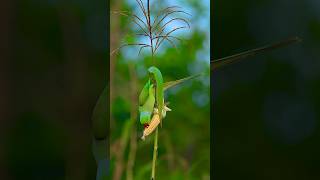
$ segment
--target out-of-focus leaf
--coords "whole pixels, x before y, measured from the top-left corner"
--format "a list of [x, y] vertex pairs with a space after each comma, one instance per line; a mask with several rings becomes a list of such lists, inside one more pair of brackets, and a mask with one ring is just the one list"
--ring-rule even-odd
[[101, 94], [94, 108], [92, 118], [92, 122], [94, 137], [97, 139], [105, 139], [107, 135], [107, 121], [108, 123], [107, 116], [107, 100], [109, 92], [108, 89], [109, 89], [107, 85]]
[[261, 47], [233, 55], [219, 59], [211, 61], [211, 70], [215, 70], [216, 69], [224, 66], [230, 64], [234, 63], [249, 57], [252, 56], [265, 52], [279, 48], [287, 46], [294, 43], [300, 42], [302, 40], [298, 37], [294, 37], [285, 40]]

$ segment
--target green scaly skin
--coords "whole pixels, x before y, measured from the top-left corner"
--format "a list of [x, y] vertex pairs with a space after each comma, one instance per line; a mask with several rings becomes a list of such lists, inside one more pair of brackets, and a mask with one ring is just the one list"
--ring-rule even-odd
[[163, 78], [160, 70], [157, 68], [153, 66], [148, 69], [150, 77], [152, 82], [155, 82], [156, 94], [156, 98], [157, 106], [160, 118], [160, 121], [162, 118], [162, 113], [164, 109], [164, 95], [163, 82]]
[[[153, 66], [148, 69], [148, 70], [150, 78], [143, 88], [139, 96], [139, 103], [140, 123], [143, 124], [149, 124], [151, 120], [153, 111], [155, 106], [155, 102], [157, 102], [157, 106], [160, 118], [161, 119], [163, 118], [162, 113], [164, 109], [164, 93], [163, 80], [161, 72], [158, 68], [157, 68]], [[154, 95], [154, 86], [155, 88], [155, 98]]]
[[146, 84], [144, 86], [139, 96], [139, 106], [142, 106], [146, 101], [149, 95], [150, 80], [148, 80]]
[[154, 109], [155, 101], [154, 93], [154, 89], [153, 85], [150, 85], [148, 91], [148, 96], [146, 100], [143, 104], [143, 105], [139, 107], [140, 117], [140, 123], [143, 124], [148, 124], [150, 123], [152, 114]]

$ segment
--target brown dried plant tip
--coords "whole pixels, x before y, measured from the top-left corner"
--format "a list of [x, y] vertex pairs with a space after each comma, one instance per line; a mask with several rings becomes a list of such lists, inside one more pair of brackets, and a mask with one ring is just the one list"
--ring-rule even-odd
[[[123, 44], [119, 47], [111, 51], [110, 56], [117, 52], [122, 48], [128, 46], [140, 46], [140, 48], [138, 52], [138, 56], [144, 48], [150, 48], [153, 57], [157, 51], [164, 41], [166, 41], [171, 45], [177, 50], [176, 44], [175, 44], [174, 40], [181, 41], [183, 40], [170, 34], [182, 29], [190, 28], [190, 24], [188, 19], [180, 17], [170, 17], [170, 15], [174, 15], [180, 13], [191, 16], [192, 15], [184, 11], [181, 7], [177, 6], [169, 6], [159, 11], [152, 21], [151, 17], [150, 6], [150, 0], [147, 0], [146, 7], [142, 0], [135, 0], [138, 5], [139, 9], [142, 13], [144, 17], [140, 17], [137, 15], [128, 11], [112, 11], [112, 13], [117, 14], [128, 17], [138, 28], [141, 33], [134, 34], [137, 36], [144, 36], [148, 38], [149, 42], [148, 44], [144, 43], [127, 43]], [[184, 24], [187, 26], [183, 26], [171, 28], [169, 26], [174, 22], [179, 22]]]

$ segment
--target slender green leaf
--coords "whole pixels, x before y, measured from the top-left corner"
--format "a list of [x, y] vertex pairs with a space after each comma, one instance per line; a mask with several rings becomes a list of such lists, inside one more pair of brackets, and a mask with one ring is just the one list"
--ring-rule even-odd
[[202, 75], [204, 74], [199, 74], [190, 76], [177, 80], [171, 81], [164, 83], [164, 91], [168, 89], [176, 86], [180, 84], [189, 80], [191, 80], [201, 76]]

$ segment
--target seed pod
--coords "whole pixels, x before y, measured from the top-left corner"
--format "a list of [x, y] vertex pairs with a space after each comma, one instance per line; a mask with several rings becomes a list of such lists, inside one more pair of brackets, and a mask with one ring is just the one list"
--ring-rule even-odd
[[151, 134], [157, 127], [160, 123], [160, 117], [158, 113], [155, 113], [153, 117], [152, 118], [151, 122], [150, 122], [148, 127], [144, 129], [143, 134], [144, 135], [140, 138], [143, 140], [145, 140], [145, 137]]

